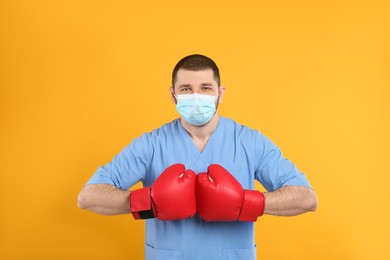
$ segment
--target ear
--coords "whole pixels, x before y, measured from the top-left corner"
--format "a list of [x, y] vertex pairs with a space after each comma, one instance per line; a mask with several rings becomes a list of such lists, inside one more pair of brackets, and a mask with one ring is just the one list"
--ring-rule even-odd
[[174, 88], [172, 86], [169, 88], [170, 92], [172, 101], [176, 106], [177, 102], [177, 101], [174, 95]]
[[219, 99], [219, 104], [222, 103], [224, 95], [226, 88], [225, 86], [221, 86], [220, 88]]

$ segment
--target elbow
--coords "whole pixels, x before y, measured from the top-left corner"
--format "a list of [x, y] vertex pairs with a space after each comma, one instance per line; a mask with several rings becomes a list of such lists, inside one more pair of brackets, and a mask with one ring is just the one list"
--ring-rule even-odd
[[89, 208], [88, 203], [89, 205], [88, 200], [88, 195], [85, 189], [86, 188], [83, 188], [78, 195], [77, 202], [78, 208], [81, 209], [87, 209]]
[[312, 189], [308, 189], [308, 193], [306, 201], [306, 206], [307, 211], [315, 212], [317, 210], [318, 204], [318, 198], [315, 193]]

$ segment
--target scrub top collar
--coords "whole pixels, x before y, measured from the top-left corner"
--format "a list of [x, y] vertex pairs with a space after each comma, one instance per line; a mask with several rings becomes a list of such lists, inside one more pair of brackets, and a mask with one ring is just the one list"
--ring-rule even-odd
[[221, 116], [219, 116], [219, 120], [218, 121], [217, 126], [213, 132], [210, 136], [202, 152], [199, 151], [199, 150], [192, 139], [190, 135], [187, 131], [182, 124], [180, 117], [178, 120], [180, 132], [184, 139], [185, 143], [189, 147], [191, 147], [191, 150], [194, 155], [200, 156], [205, 154], [209, 150], [208, 147], [213, 146], [214, 140], [220, 131], [221, 131], [222, 125], [221, 121], [225, 119]]

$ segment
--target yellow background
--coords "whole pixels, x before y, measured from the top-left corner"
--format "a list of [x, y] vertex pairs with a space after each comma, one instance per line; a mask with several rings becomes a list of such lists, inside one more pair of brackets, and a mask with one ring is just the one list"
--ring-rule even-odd
[[319, 198], [318, 212], [289, 218], [267, 216], [260, 218], [256, 225], [256, 241], [258, 248], [258, 259], [390, 259], [389, 243], [390, 225], [389, 153], [390, 141], [390, 75], [390, 3], [386, 1], [222, 1], [10, 1], [2, 0], [0, 4], [0, 142], [0, 204], [0, 259], [143, 259], [144, 221], [135, 221], [128, 215], [106, 217], [79, 210], [76, 203], [79, 190], [99, 166], [105, 164], [134, 138], [154, 129], [178, 116], [170, 99], [168, 89], [172, 70], [177, 61], [188, 54], [201, 53], [212, 57], [220, 67], [222, 80], [227, 90], [220, 114], [263, 132], [279, 146], [287, 157], [306, 173]]

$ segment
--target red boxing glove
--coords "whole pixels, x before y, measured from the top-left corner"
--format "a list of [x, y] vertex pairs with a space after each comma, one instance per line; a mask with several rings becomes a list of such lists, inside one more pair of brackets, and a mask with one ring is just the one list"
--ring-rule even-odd
[[130, 194], [130, 207], [132, 214], [135, 219], [144, 219], [157, 217], [160, 220], [175, 220], [193, 217], [196, 212], [196, 196], [195, 192], [196, 174], [190, 170], [185, 170], [185, 166], [182, 164], [174, 164], [167, 168], [156, 180], [151, 187], [148, 187], [132, 191]]
[[245, 221], [256, 221], [258, 216], [260, 216], [264, 213], [265, 201], [265, 196], [257, 190], [244, 190], [239, 182], [225, 169], [222, 166], [215, 164], [208, 166], [208, 173], [202, 173], [198, 174], [196, 188], [198, 215], [207, 221], [232, 221], [236, 220]]

